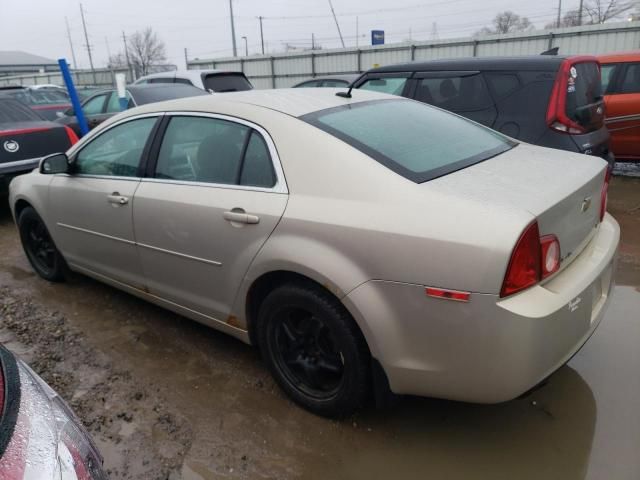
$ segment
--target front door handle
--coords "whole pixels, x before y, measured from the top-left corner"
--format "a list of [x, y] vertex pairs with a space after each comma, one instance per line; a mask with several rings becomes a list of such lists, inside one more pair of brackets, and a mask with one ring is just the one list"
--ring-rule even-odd
[[128, 197], [120, 195], [118, 192], [113, 192], [112, 194], [107, 196], [107, 201], [110, 203], [118, 205], [126, 205], [129, 201]]
[[259, 222], [259, 217], [255, 215], [248, 214], [242, 209], [232, 209], [234, 210], [224, 212], [223, 217], [224, 219], [233, 223], [258, 224]]

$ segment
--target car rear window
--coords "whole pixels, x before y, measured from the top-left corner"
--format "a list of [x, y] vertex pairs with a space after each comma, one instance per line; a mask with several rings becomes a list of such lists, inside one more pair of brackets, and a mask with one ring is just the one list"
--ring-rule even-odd
[[11, 122], [36, 121], [42, 121], [43, 119], [35, 112], [25, 105], [16, 100], [5, 98], [0, 98], [0, 123]]
[[599, 128], [603, 120], [603, 116], [596, 111], [602, 103], [602, 92], [600, 71], [598, 65], [594, 62], [585, 62], [575, 64], [571, 67], [567, 84], [566, 115], [572, 120], [584, 127]]
[[241, 74], [209, 74], [204, 77], [203, 82], [206, 89], [211, 91], [220, 93], [224, 92], [243, 91], [252, 89], [251, 83], [247, 80], [245, 76]]
[[424, 104], [408, 100], [393, 99], [363, 102], [324, 110], [305, 115], [300, 118], [342, 140], [404, 177], [417, 183], [421, 183], [485, 160], [512, 148], [516, 143], [498, 133], [460, 117], [430, 107]]

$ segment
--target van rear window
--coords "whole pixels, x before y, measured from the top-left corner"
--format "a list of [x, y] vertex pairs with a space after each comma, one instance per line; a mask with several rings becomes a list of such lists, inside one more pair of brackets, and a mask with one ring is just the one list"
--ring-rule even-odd
[[355, 103], [319, 111], [305, 115], [299, 118], [317, 127], [340, 139], [384, 165], [391, 170], [418, 184], [488, 159], [514, 147], [516, 143], [501, 134], [463, 118], [412, 100], [391, 99]]
[[243, 91], [252, 89], [251, 83], [247, 80], [245, 76], [240, 74], [228, 73], [230, 74], [211, 74], [204, 77], [203, 82], [206, 89], [215, 92], [224, 92]]
[[[588, 130], [595, 130], [602, 126], [604, 119], [602, 112], [602, 86], [600, 72], [598, 66], [595, 62], [576, 63], [571, 67], [567, 81], [567, 87], [566, 114], [569, 118]], [[600, 107], [600, 113], [597, 112]]]

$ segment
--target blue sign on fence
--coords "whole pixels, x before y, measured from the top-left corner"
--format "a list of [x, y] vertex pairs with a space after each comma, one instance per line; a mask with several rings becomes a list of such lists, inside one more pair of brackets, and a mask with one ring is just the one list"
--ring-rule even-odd
[[372, 30], [371, 33], [371, 44], [374, 45], [383, 45], [384, 43], [384, 31], [382, 30]]

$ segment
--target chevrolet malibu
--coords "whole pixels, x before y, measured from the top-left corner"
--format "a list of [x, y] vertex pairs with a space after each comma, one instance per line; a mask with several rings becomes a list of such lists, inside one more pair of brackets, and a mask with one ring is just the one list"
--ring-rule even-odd
[[532, 146], [509, 138], [463, 118], [414, 101], [367, 91], [345, 92], [332, 89], [288, 89], [189, 98], [140, 107], [113, 117], [65, 153], [44, 158], [38, 170], [12, 181], [9, 199], [27, 257], [38, 274], [49, 281], [63, 280], [66, 268], [92, 277], [258, 346], [276, 381], [293, 400], [317, 414], [341, 417], [360, 408], [367, 399], [387, 391], [491, 404], [513, 399], [545, 379], [579, 350], [600, 323], [613, 285], [619, 226], [606, 211], [608, 178], [606, 162], [599, 158]]

